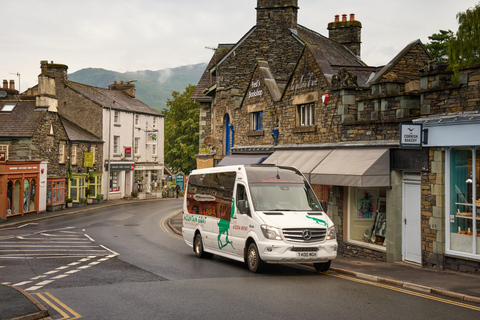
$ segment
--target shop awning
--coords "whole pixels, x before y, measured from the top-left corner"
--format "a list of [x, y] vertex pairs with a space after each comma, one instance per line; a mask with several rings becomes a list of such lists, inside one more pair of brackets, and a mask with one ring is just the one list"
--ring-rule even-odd
[[233, 154], [235, 155], [230, 155], [223, 158], [217, 165], [218, 166], [240, 165], [251, 164], [259, 164], [263, 162], [269, 155], [263, 154], [264, 155], [241, 154]]
[[320, 150], [279, 150], [274, 152], [269, 158], [264, 161], [265, 164], [272, 164], [280, 166], [291, 166], [296, 168], [300, 170], [307, 178], [311, 171], [321, 162], [334, 150], [331, 149], [324, 149]]
[[390, 185], [390, 154], [388, 148], [350, 148], [348, 149], [335, 149], [321, 162], [311, 171], [311, 183], [315, 184], [360, 187], [385, 187]]

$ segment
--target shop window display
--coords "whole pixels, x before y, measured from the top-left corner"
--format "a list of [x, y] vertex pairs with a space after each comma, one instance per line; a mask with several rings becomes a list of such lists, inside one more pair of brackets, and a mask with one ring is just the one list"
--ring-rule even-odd
[[383, 247], [385, 242], [386, 232], [386, 188], [349, 188], [349, 198], [348, 239], [355, 242], [366, 243], [378, 245]]
[[480, 254], [480, 154], [480, 150], [469, 148], [456, 148], [450, 150], [450, 166], [449, 177], [450, 183], [449, 190], [450, 210], [449, 221], [450, 225], [448, 237], [450, 241], [449, 249], [458, 253], [472, 254], [476, 255]]

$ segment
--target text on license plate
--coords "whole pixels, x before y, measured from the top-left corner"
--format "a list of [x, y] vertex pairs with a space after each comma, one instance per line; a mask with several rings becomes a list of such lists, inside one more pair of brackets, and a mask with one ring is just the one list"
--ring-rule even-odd
[[308, 258], [315, 257], [317, 256], [317, 252], [297, 252], [297, 256], [303, 258]]

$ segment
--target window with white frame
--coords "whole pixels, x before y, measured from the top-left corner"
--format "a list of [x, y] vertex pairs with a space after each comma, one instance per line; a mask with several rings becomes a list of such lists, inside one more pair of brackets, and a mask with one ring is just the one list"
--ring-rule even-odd
[[152, 153], [155, 157], [157, 154], [157, 147], [155, 144], [151, 146], [153, 147], [152, 152]]
[[66, 147], [64, 142], [61, 142], [59, 145], [59, 163], [65, 163], [65, 151]]
[[134, 145], [134, 154], [137, 155], [140, 153], [139, 148], [139, 144], [140, 138], [135, 138]]
[[135, 116], [135, 126], [139, 126], [140, 124], [140, 116], [141, 115], [137, 114]]
[[314, 105], [315, 104], [311, 103], [310, 104], [306, 104], [300, 105], [297, 106], [297, 112], [298, 126], [311, 126], [315, 125], [314, 114]]
[[76, 165], [77, 163], [77, 146], [75, 145], [73, 145], [71, 149], [71, 163], [72, 165]]
[[5, 152], [5, 160], [8, 160], [8, 150], [9, 148], [8, 147], [10, 146], [6, 145], [0, 145], [0, 151]]
[[263, 129], [263, 111], [259, 111], [261, 112], [255, 112], [251, 113], [251, 130], [254, 131], [262, 131]]
[[120, 112], [115, 110], [114, 113], [114, 122], [115, 124], [119, 124], [120, 120], [119, 117], [120, 119]]
[[113, 149], [114, 154], [119, 154], [120, 152], [119, 153], [120, 140], [120, 136], [114, 136], [114, 140]]

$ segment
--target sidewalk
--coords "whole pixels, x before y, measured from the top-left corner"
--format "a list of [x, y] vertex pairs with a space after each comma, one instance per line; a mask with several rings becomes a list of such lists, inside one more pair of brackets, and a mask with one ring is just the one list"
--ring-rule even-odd
[[[469, 302], [480, 304], [480, 275], [467, 274], [453, 271], [442, 271], [424, 268], [401, 262], [393, 263], [371, 260], [350, 258], [338, 256], [333, 262], [329, 272], [334, 273], [352, 276], [365, 280], [372, 281], [418, 291], [425, 293], [430, 293]], [[169, 225], [177, 234], [181, 235], [182, 221], [182, 214], [180, 212], [169, 220]]]

